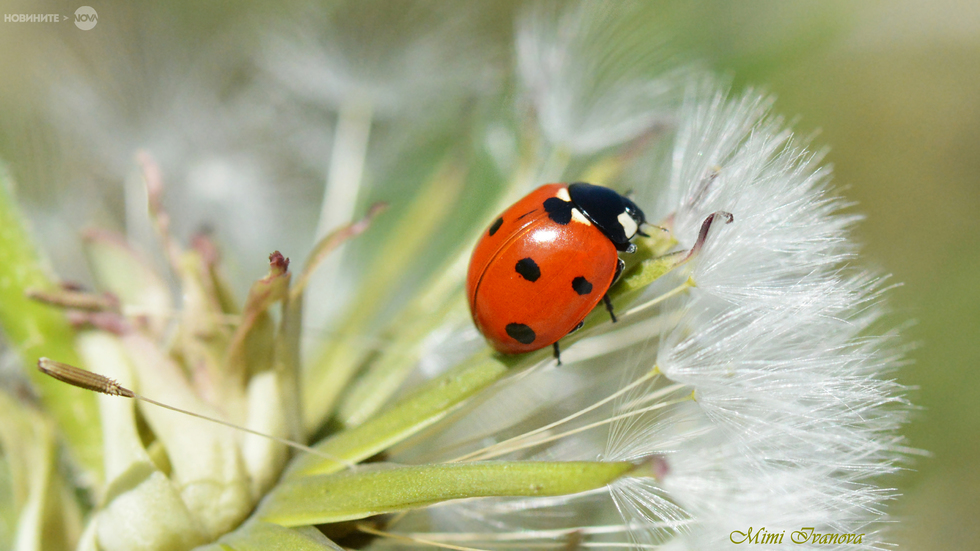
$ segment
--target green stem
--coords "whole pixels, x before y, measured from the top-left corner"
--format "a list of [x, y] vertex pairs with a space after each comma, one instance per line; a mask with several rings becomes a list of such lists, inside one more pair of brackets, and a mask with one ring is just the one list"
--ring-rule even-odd
[[518, 461], [427, 465], [389, 468], [381, 467], [336, 474], [308, 476], [288, 481], [278, 486], [260, 506], [257, 517], [265, 521], [288, 526], [340, 522], [430, 505], [449, 500], [478, 497], [519, 496], [535, 497], [568, 495], [601, 488], [633, 470], [635, 465], [628, 462], [540, 462]]

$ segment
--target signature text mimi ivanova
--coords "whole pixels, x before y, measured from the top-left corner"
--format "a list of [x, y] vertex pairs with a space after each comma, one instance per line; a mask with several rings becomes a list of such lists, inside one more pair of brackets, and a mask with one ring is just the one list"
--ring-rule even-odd
[[[796, 544], [862, 544], [864, 534], [819, 533], [812, 527], [804, 527], [790, 533], [789, 540]], [[787, 531], [777, 532], [768, 532], [764, 526], [756, 531], [753, 527], [749, 527], [747, 531], [736, 530], [731, 532], [730, 537], [731, 543], [740, 544], [744, 543], [753, 544], [782, 544]]]

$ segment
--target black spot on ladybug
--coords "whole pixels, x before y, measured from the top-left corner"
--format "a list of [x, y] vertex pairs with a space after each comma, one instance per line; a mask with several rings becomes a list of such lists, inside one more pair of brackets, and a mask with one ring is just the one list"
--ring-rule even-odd
[[493, 236], [499, 229], [503, 222], [502, 216], [493, 223], [489, 230], [489, 236]]
[[572, 283], [572, 287], [575, 292], [579, 295], [583, 296], [592, 292], [593, 286], [586, 278], [580, 276], [573, 279]]
[[544, 201], [543, 205], [551, 220], [560, 225], [567, 225], [572, 220], [572, 211], [574, 204], [569, 201], [564, 201], [556, 197], [552, 197]]
[[530, 344], [535, 340], [536, 336], [535, 332], [527, 325], [515, 323], [509, 323], [505, 329], [508, 335], [523, 344]]
[[533, 210], [523, 214], [519, 217], [518, 216], [518, 220], [520, 220], [534, 213], [538, 209], [535, 209]]
[[541, 274], [540, 269], [533, 259], [529, 258], [523, 258], [516, 263], [515, 270], [525, 279], [531, 282], [537, 281]]

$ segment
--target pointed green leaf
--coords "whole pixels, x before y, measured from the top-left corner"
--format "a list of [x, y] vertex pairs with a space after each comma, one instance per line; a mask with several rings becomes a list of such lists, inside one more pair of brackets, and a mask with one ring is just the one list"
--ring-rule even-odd
[[74, 349], [75, 333], [60, 310], [54, 307], [38, 303], [27, 298], [26, 293], [29, 289], [52, 290], [55, 286], [41, 255], [37, 250], [11, 193], [9, 177], [4, 167], [0, 166], [0, 323], [7, 340], [23, 359], [25, 372], [35, 385], [47, 412], [55, 419], [73, 454], [83, 469], [84, 482], [93, 483], [101, 479], [102, 442], [96, 401], [91, 392], [64, 384], [39, 373], [35, 367], [38, 357], [45, 356], [73, 364], [80, 363]]
[[55, 434], [52, 423], [38, 412], [19, 402], [4, 391], [0, 391], [0, 448], [4, 451], [10, 470], [17, 521], [12, 546], [13, 551], [67, 551], [75, 546], [81, 532], [81, 512], [69, 484], [58, 469]]
[[298, 456], [291, 467], [290, 476], [335, 472], [344, 468], [346, 463], [356, 463], [380, 452], [431, 425], [441, 419], [468, 398], [500, 379], [509, 371], [509, 367], [498, 358], [481, 354], [459, 367], [425, 384], [414, 393], [363, 424], [341, 432], [317, 445], [317, 449], [337, 458], [343, 462], [336, 461], [312, 455]]
[[341, 473], [300, 477], [281, 484], [263, 501], [257, 514], [258, 518], [288, 526], [339, 522], [421, 507], [449, 500], [479, 497], [522, 496], [534, 497], [568, 495], [602, 487], [634, 469], [634, 464], [626, 462], [539, 462], [519, 461], [440, 464], [402, 467], [368, 467]]
[[207, 541], [208, 537], [199, 517], [188, 509], [176, 487], [166, 476], [146, 465], [144, 470], [136, 470], [134, 464], [134, 472], [124, 475], [119, 480], [128, 480], [132, 483], [122, 492], [116, 494], [98, 513], [95, 519], [98, 545], [102, 551], [130, 551], [134, 549], [151, 549], [155, 551], [183, 551]]
[[272, 369], [274, 361], [275, 326], [268, 310], [276, 303], [287, 297], [291, 275], [288, 271], [289, 261], [277, 251], [270, 256], [270, 271], [266, 276], [256, 281], [251, 287], [238, 325], [231, 339], [225, 358], [224, 375], [238, 379], [243, 385], [251, 375]]
[[[376, 360], [364, 374], [353, 382], [343, 396], [337, 415], [342, 424], [349, 427], [356, 426], [364, 422], [380, 410], [399, 389], [418, 363], [424, 351], [425, 337], [432, 331], [432, 327], [405, 319], [402, 331], [396, 334]], [[469, 319], [463, 294], [458, 294], [455, 298], [433, 309], [433, 318], [441, 319], [443, 324], [452, 319], [458, 320]]]
[[303, 527], [289, 528], [276, 524], [253, 520], [244, 524], [239, 528], [220, 538], [216, 543], [203, 547], [198, 548], [194, 551], [272, 551], [276, 550], [289, 551], [344, 551], [341, 547], [331, 541], [319, 531], [311, 527]]
[[233, 419], [240, 420], [242, 416], [244, 381], [239, 377], [234, 377], [225, 372], [225, 357], [232, 335], [218, 293], [211, 284], [210, 270], [206, 261], [197, 251], [185, 251], [179, 259], [179, 272], [182, 300], [179, 329], [174, 354], [180, 358], [186, 366], [193, 366], [198, 387], [206, 388], [216, 395], [215, 401], [222, 403]]
[[112, 293], [119, 299], [123, 313], [146, 319], [149, 329], [156, 335], [161, 335], [171, 320], [173, 313], [173, 301], [168, 285], [152, 267], [147, 260], [141, 257], [125, 240], [123, 236], [101, 230], [89, 230], [83, 234], [84, 250], [94, 279], [101, 289]]

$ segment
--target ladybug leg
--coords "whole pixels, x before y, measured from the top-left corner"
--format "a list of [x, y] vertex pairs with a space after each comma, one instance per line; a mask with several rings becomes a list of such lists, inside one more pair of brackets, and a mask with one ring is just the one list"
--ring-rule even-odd
[[[620, 278], [625, 267], [625, 262], [621, 259], [617, 259], [617, 266], [611, 286], [614, 285]], [[617, 322], [612, 303], [607, 293], [603, 295], [603, 301], [611, 317], [613, 323]]]
[[560, 350], [558, 342], [556, 341], [553, 345], [554, 356], [557, 362], [558, 367], [559, 366], [563, 365], [562, 364], [560, 357]]
[[566, 334], [569, 335], [575, 332], [581, 328], [582, 328], [584, 324], [584, 320], [582, 320]]
[[608, 294], [603, 295], [603, 300], [607, 310], [611, 317], [613, 323], [617, 323], [617, 319], [615, 315], [613, 306]]
[[610, 286], [615, 285], [620, 278], [625, 267], [625, 262], [621, 259], [617, 259], [617, 265], [613, 280]]

